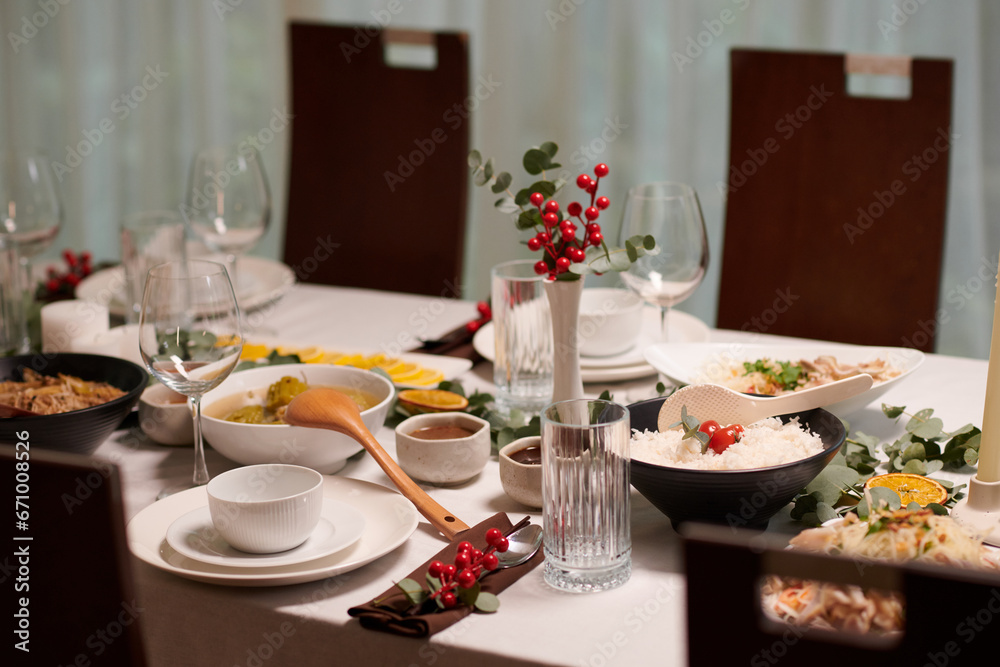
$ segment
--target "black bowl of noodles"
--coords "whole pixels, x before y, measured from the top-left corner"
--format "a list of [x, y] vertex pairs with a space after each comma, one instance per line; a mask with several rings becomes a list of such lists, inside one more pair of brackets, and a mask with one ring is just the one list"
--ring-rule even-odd
[[[117, 429], [136, 404], [148, 381], [148, 375], [142, 367], [123, 359], [99, 355], [71, 353], [40, 353], [0, 358], [0, 403], [17, 406], [13, 399], [20, 395], [21, 405], [30, 405], [41, 411], [68, 408], [76, 408], [57, 413], [0, 418], [0, 444], [10, 444], [27, 441], [34, 448], [91, 454]], [[33, 373], [49, 378], [57, 378], [62, 375], [78, 378], [82, 383], [71, 380], [46, 387], [44, 402], [37, 389], [29, 397], [24, 386], [11, 387], [8, 382], [24, 382], [26, 374], [30, 379]], [[108, 399], [113, 392], [92, 383], [104, 383], [122, 392], [116, 397]]]
[[[693, 469], [660, 465], [632, 458], [630, 468], [631, 484], [660, 511], [670, 519], [675, 528], [682, 522], [701, 522], [756, 529], [766, 528], [769, 519], [785, 506], [831, 462], [845, 441], [846, 431], [843, 421], [825, 409], [818, 408], [810, 411], [778, 416], [784, 424], [797, 416], [801, 427], [819, 436], [824, 447], [819, 453], [783, 464], [765, 467], [723, 470]], [[631, 429], [656, 431], [659, 412], [664, 399], [660, 397], [629, 405]]]

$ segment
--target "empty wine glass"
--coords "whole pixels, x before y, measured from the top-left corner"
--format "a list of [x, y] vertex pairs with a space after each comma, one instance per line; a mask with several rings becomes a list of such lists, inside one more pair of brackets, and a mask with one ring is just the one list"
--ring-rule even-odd
[[201, 397], [222, 382], [238, 363], [242, 349], [239, 308], [228, 273], [222, 264], [206, 260], [187, 260], [161, 264], [150, 269], [145, 286], [139, 324], [140, 353], [151, 374], [169, 388], [188, 397], [194, 424], [195, 465], [191, 484], [166, 489], [159, 494], [161, 498], [181, 490], [206, 484], [209, 479], [204, 453], [201, 425]]
[[686, 184], [669, 182], [639, 184], [628, 191], [619, 242], [623, 247], [626, 240], [637, 235], [652, 235], [660, 248], [659, 254], [642, 256], [620, 275], [626, 285], [648, 303], [659, 307], [661, 311], [661, 342], [668, 342], [668, 321], [670, 308], [689, 297], [703, 280], [708, 264], [708, 241], [701, 208], [696, 192]]
[[240, 294], [242, 283], [238, 268], [238, 256], [254, 247], [266, 231], [270, 220], [271, 202], [268, 184], [259, 153], [252, 147], [242, 144], [238, 146], [215, 146], [199, 151], [193, 160], [187, 199], [182, 209], [193, 234], [205, 244], [210, 251], [223, 254], [235, 289]]
[[11, 331], [12, 351], [22, 353], [27, 351], [30, 345], [27, 327], [27, 310], [31, 302], [33, 280], [30, 260], [49, 246], [56, 237], [60, 229], [63, 215], [48, 159], [40, 154], [16, 150], [0, 152], [0, 248], [13, 255], [12, 265], [7, 268], [9, 275], [5, 275], [5, 288], [13, 292], [4, 299], [7, 306], [23, 311], [8, 319], [16, 325], [17, 331]]

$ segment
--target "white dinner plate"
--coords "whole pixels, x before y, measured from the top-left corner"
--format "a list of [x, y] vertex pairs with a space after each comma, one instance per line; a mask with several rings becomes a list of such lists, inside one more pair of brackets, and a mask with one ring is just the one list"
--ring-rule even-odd
[[[236, 292], [240, 308], [245, 312], [252, 311], [280, 298], [295, 282], [295, 275], [291, 268], [280, 262], [253, 256], [241, 256], [238, 261], [239, 265]], [[121, 316], [125, 315], [124, 276], [124, 267], [116, 266], [93, 273], [81, 281], [75, 289], [76, 298], [106, 305], [112, 315]], [[220, 260], [214, 255], [202, 258]]]
[[[440, 371], [443, 375], [445, 380], [453, 380], [467, 371], [473, 366], [473, 362], [465, 358], [409, 352], [404, 352], [393, 356], [405, 362], [414, 363], [424, 368]], [[350, 355], [359, 354], [366, 357], [382, 352], [382, 350], [370, 349], [357, 349], [350, 346], [344, 346], [308, 343], [291, 342], [273, 337], [251, 335], [247, 337], [247, 343], [265, 345], [271, 348], [284, 347], [291, 349], [304, 349], [312, 347], [322, 348], [326, 352], [337, 352]], [[418, 388], [425, 389], [437, 387], [436, 382], [429, 385], [416, 385], [403, 382], [394, 384], [399, 388]]]
[[223, 585], [259, 587], [294, 584], [319, 580], [356, 569], [393, 551], [409, 538], [417, 526], [418, 516], [413, 504], [396, 492], [374, 483], [336, 476], [324, 476], [324, 496], [352, 505], [364, 514], [365, 528], [361, 537], [355, 544], [330, 555], [303, 563], [255, 568], [232, 567], [196, 561], [179, 553], [166, 542], [166, 534], [171, 524], [182, 516], [207, 504], [207, 494], [204, 486], [174, 494], [147, 507], [134, 516], [127, 526], [127, 537], [130, 550], [138, 558], [162, 570], [193, 580]]
[[180, 517], [171, 524], [166, 533], [166, 541], [177, 552], [189, 558], [202, 562], [234, 567], [257, 567], [305, 563], [329, 555], [346, 548], [360, 539], [364, 531], [365, 521], [363, 514], [353, 506], [330, 498], [324, 498], [320, 519], [315, 530], [304, 543], [292, 549], [276, 553], [249, 553], [238, 550], [228, 544], [214, 527], [209, 507], [203, 506]]
[[840, 416], [859, 410], [880, 397], [894, 385], [912, 373], [923, 363], [924, 354], [918, 350], [907, 348], [863, 346], [818, 342], [770, 345], [760, 344], [722, 343], [658, 344], [645, 349], [645, 358], [656, 370], [678, 383], [690, 384], [708, 381], [712, 365], [719, 365], [723, 367], [764, 358], [780, 361], [797, 361], [803, 359], [813, 359], [821, 355], [832, 355], [841, 363], [853, 364], [882, 358], [903, 372], [895, 378], [874, 385], [869, 391], [824, 408]]
[[[641, 378], [655, 374], [656, 370], [648, 363], [644, 356], [644, 351], [648, 346], [656, 344], [660, 336], [660, 310], [646, 306], [643, 313], [643, 325], [635, 347], [621, 354], [607, 357], [580, 357], [582, 381], [587, 383], [623, 381]], [[706, 324], [696, 317], [682, 311], [671, 310], [668, 316], [668, 328], [671, 340], [685, 343], [707, 341], [710, 330]], [[473, 338], [473, 346], [480, 355], [492, 362], [495, 355], [493, 322], [483, 325]]]

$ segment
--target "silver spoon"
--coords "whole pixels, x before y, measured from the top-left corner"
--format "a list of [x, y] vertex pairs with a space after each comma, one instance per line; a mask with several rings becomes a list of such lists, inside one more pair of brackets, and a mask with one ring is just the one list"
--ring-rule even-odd
[[498, 567], [493, 571], [519, 566], [532, 558], [541, 546], [543, 535], [542, 526], [537, 524], [528, 524], [507, 536], [509, 545], [506, 552], [495, 552], [499, 562]]

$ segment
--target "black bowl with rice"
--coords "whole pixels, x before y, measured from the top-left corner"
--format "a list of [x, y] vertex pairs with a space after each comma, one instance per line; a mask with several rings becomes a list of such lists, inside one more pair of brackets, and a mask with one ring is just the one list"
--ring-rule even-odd
[[[4, 395], [0, 402], [41, 411], [67, 409], [51, 414], [0, 418], [0, 444], [12, 444], [26, 440], [35, 448], [90, 454], [117, 429], [136, 404], [148, 381], [148, 375], [143, 368], [127, 360], [99, 355], [70, 353], [25, 355], [0, 358], [0, 382]], [[26, 371], [30, 379], [33, 372], [45, 378], [57, 378], [61, 375], [69, 376], [69, 380], [39, 380], [31, 385], [45, 383], [47, 387], [31, 387], [10, 384], [24, 382]], [[105, 383], [117, 391], [113, 391], [92, 383]], [[34, 392], [27, 397], [24, 392]]]
[[[735, 527], [764, 528], [773, 516], [786, 505], [828, 465], [845, 441], [846, 433], [843, 421], [823, 408], [780, 417], [785, 424], [796, 418], [803, 430], [816, 434], [821, 442], [816, 453], [789, 462], [742, 469], [700, 469], [657, 464], [649, 461], [653, 456], [643, 453], [638, 459], [634, 450], [630, 468], [631, 484], [676, 526], [680, 523], [690, 521], [729, 525]], [[632, 430], [656, 432], [657, 418], [664, 398], [660, 397], [629, 405]]]

